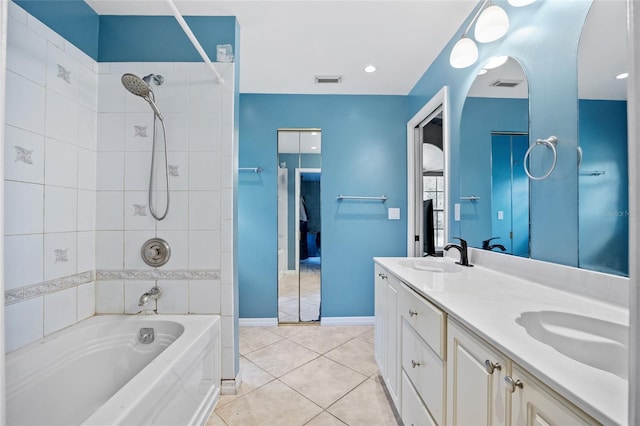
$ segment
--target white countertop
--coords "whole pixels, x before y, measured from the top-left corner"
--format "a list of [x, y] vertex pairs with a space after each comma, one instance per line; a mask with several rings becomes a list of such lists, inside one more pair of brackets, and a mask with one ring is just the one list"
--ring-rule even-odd
[[[628, 390], [628, 380], [612, 373], [575, 360], [559, 352], [551, 346], [536, 339], [528, 334], [525, 328], [515, 321], [524, 312], [553, 311], [579, 315], [627, 326], [629, 322], [629, 311], [618, 306], [539, 284], [476, 265], [471, 268], [461, 267], [461, 272], [449, 273], [425, 272], [404, 266], [400, 263], [409, 259], [418, 260], [423, 258], [373, 258], [376, 262], [424, 297], [441, 308], [539, 379], [597, 420], [605, 424], [627, 424]], [[451, 258], [427, 258], [434, 262], [454, 263]]]

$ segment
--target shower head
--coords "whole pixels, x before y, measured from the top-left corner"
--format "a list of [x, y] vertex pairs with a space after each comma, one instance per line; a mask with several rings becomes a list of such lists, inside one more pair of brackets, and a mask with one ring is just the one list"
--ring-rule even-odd
[[151, 107], [158, 118], [162, 120], [162, 116], [159, 110], [155, 104], [153, 97], [153, 92], [150, 86], [144, 81], [139, 77], [130, 73], [126, 73], [121, 76], [121, 81], [124, 87], [131, 93], [137, 96], [141, 97], [148, 102]]

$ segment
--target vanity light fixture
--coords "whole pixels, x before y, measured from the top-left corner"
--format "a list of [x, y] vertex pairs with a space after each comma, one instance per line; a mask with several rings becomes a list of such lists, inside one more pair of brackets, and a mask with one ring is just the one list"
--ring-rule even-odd
[[623, 72], [625, 73], [618, 74], [615, 78], [620, 80], [628, 78], [629, 74], [628, 72]]
[[364, 71], [368, 73], [372, 73], [376, 71], [376, 67], [372, 65], [369, 65], [364, 68]]
[[483, 75], [487, 73], [488, 71], [488, 70], [484, 68], [482, 69], [478, 72], [478, 75]]
[[529, 5], [536, 1], [537, 0], [508, 0], [508, 2], [511, 6], [516, 7], [520, 7]]
[[509, 57], [507, 56], [492, 56], [487, 62], [483, 67], [483, 68], [487, 70], [497, 68], [503, 65], [507, 61]]
[[450, 59], [450, 64], [455, 68], [464, 68], [468, 67], [476, 62], [478, 58], [478, 49], [474, 41], [467, 37], [463, 37], [455, 44], [451, 52]]

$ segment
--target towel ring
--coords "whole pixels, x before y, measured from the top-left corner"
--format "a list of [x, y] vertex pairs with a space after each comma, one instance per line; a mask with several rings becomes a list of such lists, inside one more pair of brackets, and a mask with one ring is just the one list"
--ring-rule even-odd
[[[534, 145], [530, 146], [528, 150], [526, 151], [523, 162], [524, 162], [524, 170], [528, 177], [532, 180], [544, 180], [552, 173], [555, 168], [557, 161], [557, 153], [556, 146], [558, 141], [556, 136], [551, 136], [546, 139], [537, 139]], [[527, 160], [531, 153], [534, 147], [538, 145], [546, 145], [552, 150], [553, 154], [553, 160], [552, 164], [550, 168], [544, 175], [537, 177], [532, 176], [529, 171], [527, 167]]]

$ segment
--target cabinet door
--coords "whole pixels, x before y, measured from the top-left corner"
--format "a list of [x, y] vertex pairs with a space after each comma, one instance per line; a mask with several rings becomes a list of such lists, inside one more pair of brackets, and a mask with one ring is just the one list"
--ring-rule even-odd
[[386, 342], [385, 338], [386, 314], [386, 294], [387, 282], [385, 278], [388, 274], [383, 268], [376, 264], [375, 266], [374, 285], [374, 294], [375, 300], [374, 307], [375, 311], [374, 344], [374, 353], [379, 370], [382, 377], [386, 377]]
[[401, 416], [403, 422], [405, 426], [437, 426], [437, 424], [431, 417], [429, 413], [409, 379], [403, 370], [402, 373], [402, 387]]
[[525, 372], [514, 363], [511, 377], [515, 384], [519, 382], [519, 387], [515, 387], [512, 395], [512, 426], [538, 426], [561, 425], [565, 426], [578, 425], [595, 425], [599, 423], [566, 401], [560, 396]]
[[398, 294], [400, 283], [395, 277], [389, 275], [387, 279], [386, 298], [386, 339], [387, 344], [386, 349], [386, 370], [388, 389], [391, 397], [396, 407], [399, 408], [399, 400], [400, 372], [401, 368], [399, 354], [400, 348], [399, 331]]
[[[448, 423], [452, 425], [467, 425], [471, 426], [486, 425], [508, 425], [509, 404], [508, 393], [503, 384], [504, 379], [510, 368], [510, 360], [497, 352], [449, 318], [447, 331], [448, 335], [447, 386], [447, 415]], [[487, 360], [491, 363], [488, 367]]]

